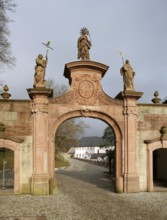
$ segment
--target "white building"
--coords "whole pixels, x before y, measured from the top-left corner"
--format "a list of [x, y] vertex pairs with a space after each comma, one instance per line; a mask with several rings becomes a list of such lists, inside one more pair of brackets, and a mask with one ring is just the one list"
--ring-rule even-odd
[[81, 158], [85, 158], [90, 159], [92, 155], [98, 153], [96, 154], [101, 153], [106, 153], [106, 149], [105, 148], [101, 148], [97, 146], [88, 147], [86, 146], [84, 147], [79, 147], [75, 148], [75, 153], [74, 157]]
[[100, 147], [100, 146], [102, 142], [102, 138], [100, 137], [83, 137], [80, 141], [79, 146], [75, 148], [75, 152], [74, 157], [78, 158], [89, 159], [90, 159], [93, 154], [107, 153], [106, 152], [106, 150], [111, 148], [112, 147], [108, 148]]

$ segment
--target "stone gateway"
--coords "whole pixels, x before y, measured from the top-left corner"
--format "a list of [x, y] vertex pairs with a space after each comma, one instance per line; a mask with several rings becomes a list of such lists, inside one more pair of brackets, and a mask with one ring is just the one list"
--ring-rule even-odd
[[154, 178], [167, 180], [167, 175], [165, 171], [167, 164], [167, 133], [166, 129], [167, 123], [167, 104], [160, 104], [158, 103], [148, 104], [136, 103], [144, 93], [135, 90], [133, 84], [128, 85], [128, 90], [125, 85], [123, 90], [114, 98], [110, 97], [105, 94], [101, 86], [101, 80], [109, 68], [104, 64], [88, 60], [82, 60], [65, 64], [64, 75], [69, 81], [70, 87], [69, 91], [62, 96], [53, 98], [53, 91], [49, 89], [37, 82], [35, 87], [27, 89], [30, 100], [24, 100], [0, 99], [0, 114], [1, 122], [0, 147], [8, 148], [14, 151], [14, 194], [22, 194], [45, 195], [57, 193], [57, 188], [54, 165], [55, 145], [55, 135], [58, 128], [62, 123], [68, 119], [79, 117], [86, 117], [99, 119], [105, 122], [112, 127], [116, 137], [115, 168], [115, 179], [116, 192], [123, 193], [146, 191], [154, 191]]

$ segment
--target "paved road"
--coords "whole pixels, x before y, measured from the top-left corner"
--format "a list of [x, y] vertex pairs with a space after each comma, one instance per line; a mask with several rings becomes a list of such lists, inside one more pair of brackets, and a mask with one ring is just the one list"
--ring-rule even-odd
[[[6, 217], [17, 216], [19, 220], [25, 219], [27, 220], [36, 218], [22, 218], [26, 216], [31, 217], [40, 216], [44, 219], [55, 220], [155, 220], [167, 220], [167, 193], [148, 193], [126, 194], [117, 194], [113, 192], [114, 188], [112, 182], [106, 177], [105, 168], [102, 168], [72, 159], [70, 168], [62, 170], [58, 170], [57, 177], [59, 190], [58, 195], [50, 196], [32, 196], [28, 195], [16, 196], [0, 196], [0, 217]], [[10, 218], [10, 220], [13, 220], [17, 218]]]
[[[91, 187], [101, 188], [114, 192], [115, 190], [115, 188], [113, 182], [107, 177], [108, 169], [108, 168], [98, 166], [87, 163], [80, 160], [72, 159], [70, 160], [71, 166], [66, 169], [61, 170], [61, 169], [56, 173], [61, 174], [57, 177], [60, 177], [59, 180], [61, 182], [60, 187], [62, 184], [62, 180], [65, 181], [64, 178], [70, 178], [70, 181], [72, 181], [76, 182], [76, 187], [78, 182], [79, 185], [82, 184], [86, 187], [88, 183], [90, 188]], [[82, 189], [80, 188], [79, 189], [82, 193]]]

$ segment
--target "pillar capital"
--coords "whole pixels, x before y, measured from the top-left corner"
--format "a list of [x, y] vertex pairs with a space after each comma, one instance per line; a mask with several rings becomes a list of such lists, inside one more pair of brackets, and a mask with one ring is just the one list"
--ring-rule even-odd
[[120, 100], [126, 99], [130, 99], [137, 100], [141, 98], [143, 94], [143, 92], [140, 92], [132, 90], [124, 90], [126, 91], [122, 91], [114, 98], [118, 99], [122, 99]]
[[40, 87], [42, 88], [31, 88], [27, 89], [27, 91], [29, 95], [30, 98], [33, 99], [37, 97], [37, 96], [40, 97], [45, 97], [49, 98], [53, 97], [53, 90], [51, 89], [44, 88]]
[[37, 113], [39, 112], [44, 113], [48, 113], [48, 98], [53, 96], [53, 91], [52, 89], [40, 88], [35, 88], [31, 89], [32, 88], [28, 89], [27, 90], [29, 95], [32, 100], [33, 100], [32, 105], [32, 113]]

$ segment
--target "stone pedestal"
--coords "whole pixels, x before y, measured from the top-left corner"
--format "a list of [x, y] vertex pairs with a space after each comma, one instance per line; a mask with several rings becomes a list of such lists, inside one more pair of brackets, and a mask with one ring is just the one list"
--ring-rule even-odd
[[31, 184], [31, 194], [36, 195], [48, 195], [49, 193], [49, 178], [47, 174], [34, 174], [32, 175]]
[[31, 193], [35, 195], [48, 195], [49, 193], [49, 178], [48, 157], [48, 105], [48, 98], [52, 96], [52, 91], [51, 89], [41, 88], [36, 88], [34, 89], [29, 89], [27, 90], [31, 99], [32, 99], [32, 103], [33, 125], [33, 172], [31, 184]]
[[90, 106], [98, 105], [98, 101], [100, 92], [102, 93], [101, 84], [100, 82], [103, 77], [108, 69], [108, 66], [104, 65], [104, 64], [93, 61], [74, 61], [76, 62], [72, 62], [65, 65], [64, 76], [69, 79], [69, 83], [71, 87], [71, 91], [73, 91], [75, 100], [75, 104], [79, 105]]
[[141, 97], [143, 93], [134, 91], [132, 90], [127, 90], [123, 92], [122, 93], [122, 97], [124, 101], [124, 118], [125, 116], [124, 122], [125, 120], [124, 127], [125, 125], [124, 132], [125, 130], [124, 138], [125, 142], [124, 147], [124, 154], [125, 160], [124, 158], [125, 163], [124, 170], [125, 170], [124, 175], [124, 192], [139, 192], [140, 190], [139, 181], [139, 177], [137, 171], [136, 150], [136, 139], [137, 119], [137, 113], [136, 100], [140, 98]]

